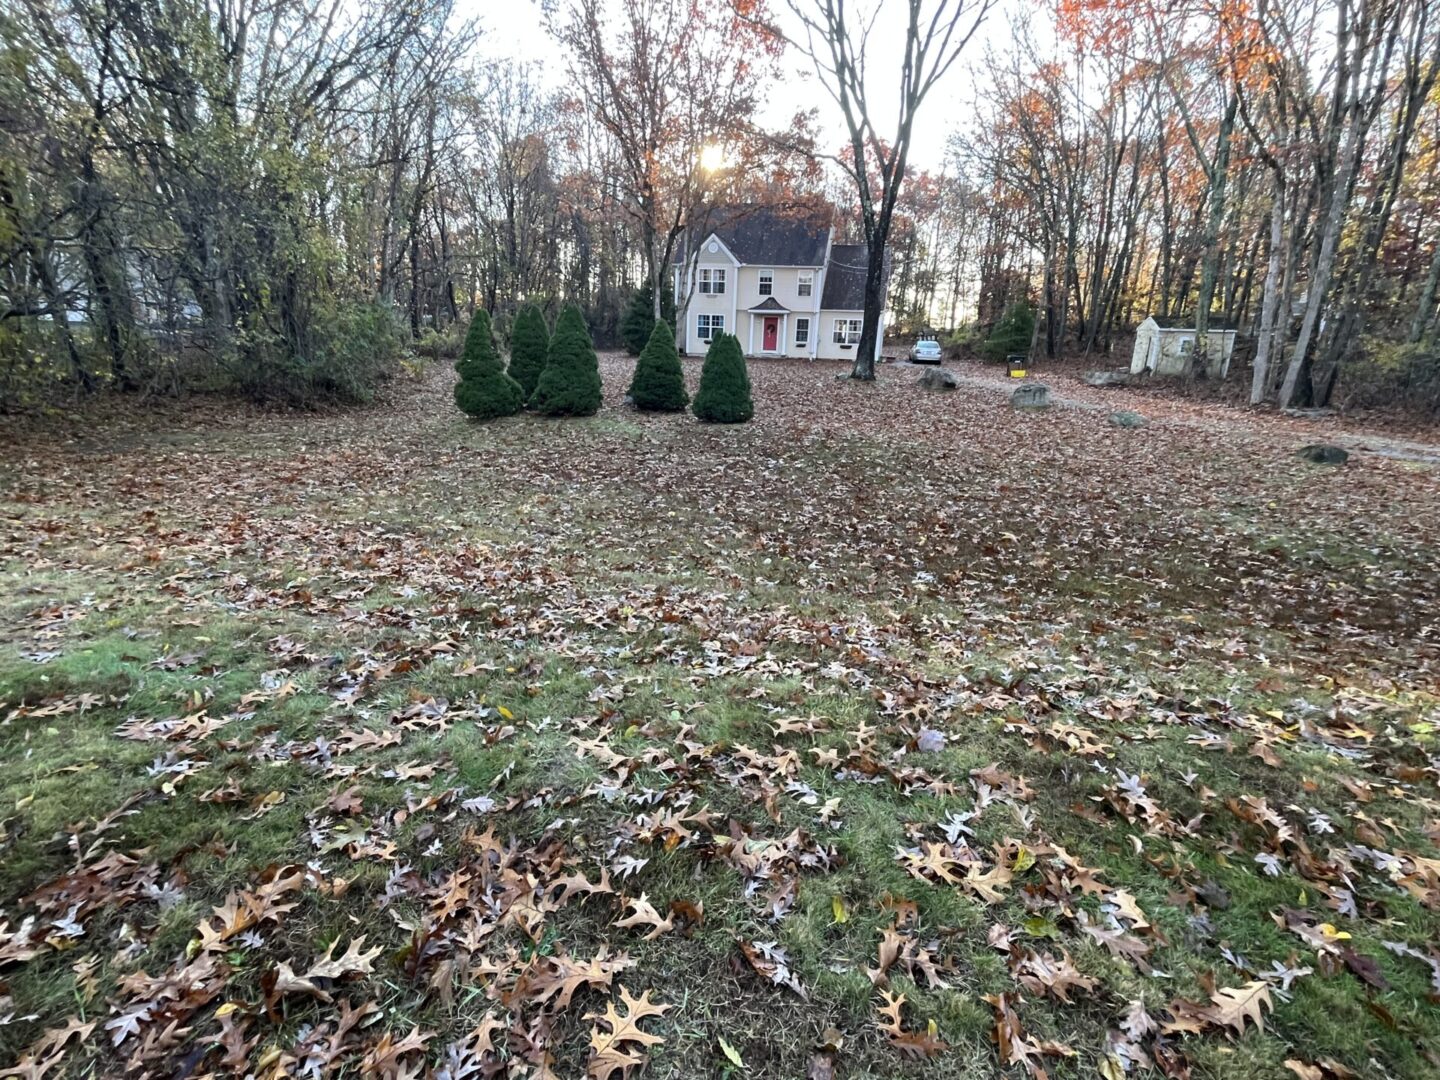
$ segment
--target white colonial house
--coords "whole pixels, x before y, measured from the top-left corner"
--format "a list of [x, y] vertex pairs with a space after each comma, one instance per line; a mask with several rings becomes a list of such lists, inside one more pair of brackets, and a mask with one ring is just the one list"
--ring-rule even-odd
[[[834, 244], [834, 229], [761, 209], [748, 208], [714, 214], [712, 226], [696, 250], [677, 252], [674, 280], [677, 308], [685, 312], [677, 337], [679, 348], [688, 353], [703, 353], [714, 333], [735, 333], [747, 356], [853, 360], [861, 334], [867, 246]], [[881, 353], [885, 325], [883, 315], [876, 344], [877, 361]]]

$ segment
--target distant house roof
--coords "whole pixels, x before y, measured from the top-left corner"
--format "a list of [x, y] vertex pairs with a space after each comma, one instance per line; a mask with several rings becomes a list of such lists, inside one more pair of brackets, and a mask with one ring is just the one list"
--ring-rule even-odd
[[[824, 266], [830, 228], [806, 217], [798, 217], [763, 208], [734, 208], [714, 211], [711, 215], [707, 234], [717, 235], [739, 262], [749, 265], [819, 267]], [[675, 261], [682, 261], [685, 253], [677, 251]]]
[[763, 302], [749, 309], [751, 313], [785, 313], [789, 310], [782, 305], [772, 296], [766, 298]]
[[[1149, 317], [1161, 330], [1194, 331], [1195, 327], [1193, 315], [1171, 317], [1153, 315]], [[1208, 329], [1214, 331], [1235, 331], [1238, 326], [1232, 321], [1212, 316], [1208, 325]]]
[[864, 306], [865, 277], [868, 263], [868, 246], [862, 244], [838, 245], [832, 245], [830, 261], [826, 269], [820, 308], [834, 310], [861, 310]]

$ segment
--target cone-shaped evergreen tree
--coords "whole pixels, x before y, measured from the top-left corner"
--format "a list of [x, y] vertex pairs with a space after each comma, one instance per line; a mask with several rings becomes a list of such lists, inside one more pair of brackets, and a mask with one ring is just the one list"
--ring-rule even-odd
[[1035, 315], [1028, 303], [1022, 301], [1009, 306], [994, 327], [990, 336], [983, 344], [982, 350], [991, 360], [1004, 361], [1009, 354], [1029, 353], [1035, 328]]
[[516, 318], [512, 332], [509, 374], [520, 385], [527, 400], [533, 393], [546, 362], [550, 335], [543, 315], [538, 306], [531, 304], [522, 309]]
[[504, 371], [493, 337], [489, 315], [483, 308], [476, 312], [469, 328], [461, 356], [456, 365], [461, 377], [454, 391], [456, 404], [462, 411], [475, 418], [485, 420], [517, 413], [523, 407], [524, 397], [519, 384]]
[[638, 359], [629, 391], [636, 407], [643, 411], [676, 412], [684, 410], [689, 400], [672, 329], [664, 320], [655, 323], [649, 340]]
[[602, 402], [602, 387], [595, 350], [582, 314], [575, 305], [565, 307], [558, 319], [549, 346], [546, 363], [529, 403], [532, 408], [546, 415], [592, 415], [598, 411]]
[[735, 335], [721, 333], [715, 336], [710, 344], [702, 369], [700, 386], [693, 405], [694, 414], [702, 421], [720, 423], [736, 423], [751, 420], [754, 412], [749, 379], [743, 352]]
[[[621, 339], [630, 355], [638, 355], [648, 343], [655, 323], [652, 285], [648, 282], [632, 292], [630, 301], [621, 319], [619, 329]], [[661, 318], [671, 325], [672, 335], [676, 321], [676, 304], [672, 293], [666, 289], [661, 298]]]

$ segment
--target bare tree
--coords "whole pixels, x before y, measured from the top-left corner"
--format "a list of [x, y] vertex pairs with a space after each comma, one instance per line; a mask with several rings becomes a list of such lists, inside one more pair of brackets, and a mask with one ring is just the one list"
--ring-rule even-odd
[[[873, 381], [884, 302], [886, 251], [894, 210], [904, 182], [916, 116], [933, 87], [953, 67], [992, 6], [992, 0], [904, 0], [906, 16], [903, 52], [899, 59], [897, 112], [893, 135], [882, 134], [870, 74], [872, 33], [885, 4], [879, 2], [868, 12], [845, 0], [786, 0], [789, 8], [799, 21], [800, 33], [787, 36], [774, 24], [770, 32], [783, 36], [811, 59], [820, 82], [842, 111], [849, 138], [848, 153], [837, 159], [854, 182], [868, 254], [865, 281], [862, 331], [851, 378]], [[736, 11], [745, 11], [736, 0]]]
[[[653, 292], [655, 317], [660, 318], [662, 290], [676, 245], [689, 220], [714, 198], [715, 174], [702, 160], [707, 147], [736, 148], [748, 131], [764, 69], [754, 60], [775, 46], [767, 31], [722, 9], [694, 5], [684, 0], [571, 0], [563, 16], [552, 22], [551, 31], [566, 49], [573, 80], [583, 93], [589, 114], [614, 142], [622, 169], [610, 179], [619, 186], [619, 205], [635, 224], [642, 242], [642, 255]], [[608, 19], [618, 12], [618, 30]]]

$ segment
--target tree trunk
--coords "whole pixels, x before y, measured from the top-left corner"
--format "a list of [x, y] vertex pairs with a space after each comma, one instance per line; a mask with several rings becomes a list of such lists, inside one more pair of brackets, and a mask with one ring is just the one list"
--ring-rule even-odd
[[[882, 231], [877, 227], [876, 239], [871, 241], [866, 271], [862, 331], [850, 377], [862, 381], [874, 381], [877, 346], [880, 338], [880, 324], [884, 308], [884, 239]], [[884, 232], [888, 233], [888, 215], [884, 222]]]
[[1263, 290], [1260, 320], [1257, 338], [1257, 350], [1253, 366], [1250, 403], [1257, 406], [1267, 394], [1271, 356], [1277, 332], [1277, 310], [1279, 298], [1284, 238], [1284, 188], [1282, 179], [1277, 175], [1275, 193], [1271, 211], [1270, 234], [1270, 248]]
[[1239, 94], [1232, 93], [1218, 131], [1215, 159], [1209, 177], [1209, 207], [1202, 244], [1203, 252], [1195, 315], [1196, 345], [1187, 364], [1187, 375], [1196, 363], [1203, 364], [1207, 373], [1211, 367], [1208, 331], [1220, 255], [1220, 233], [1224, 216], [1232, 134], [1238, 109]]
[[[1333, 274], [1356, 169], [1364, 142], [1364, 134], [1358, 122], [1352, 122], [1344, 157], [1343, 175], [1334, 184], [1320, 239], [1320, 247], [1309, 282], [1306, 308], [1280, 393], [1279, 402], [1282, 408], [1288, 408], [1296, 402], [1298, 394], [1308, 404], [1313, 400], [1309, 384], [1309, 351], [1316, 333]], [[1306, 384], [1301, 394], [1302, 376]]]
[[1418, 343], [1423, 340], [1434, 318], [1437, 292], [1440, 288], [1440, 241], [1437, 241], [1425, 282], [1420, 295], [1406, 340], [1410, 344]]

